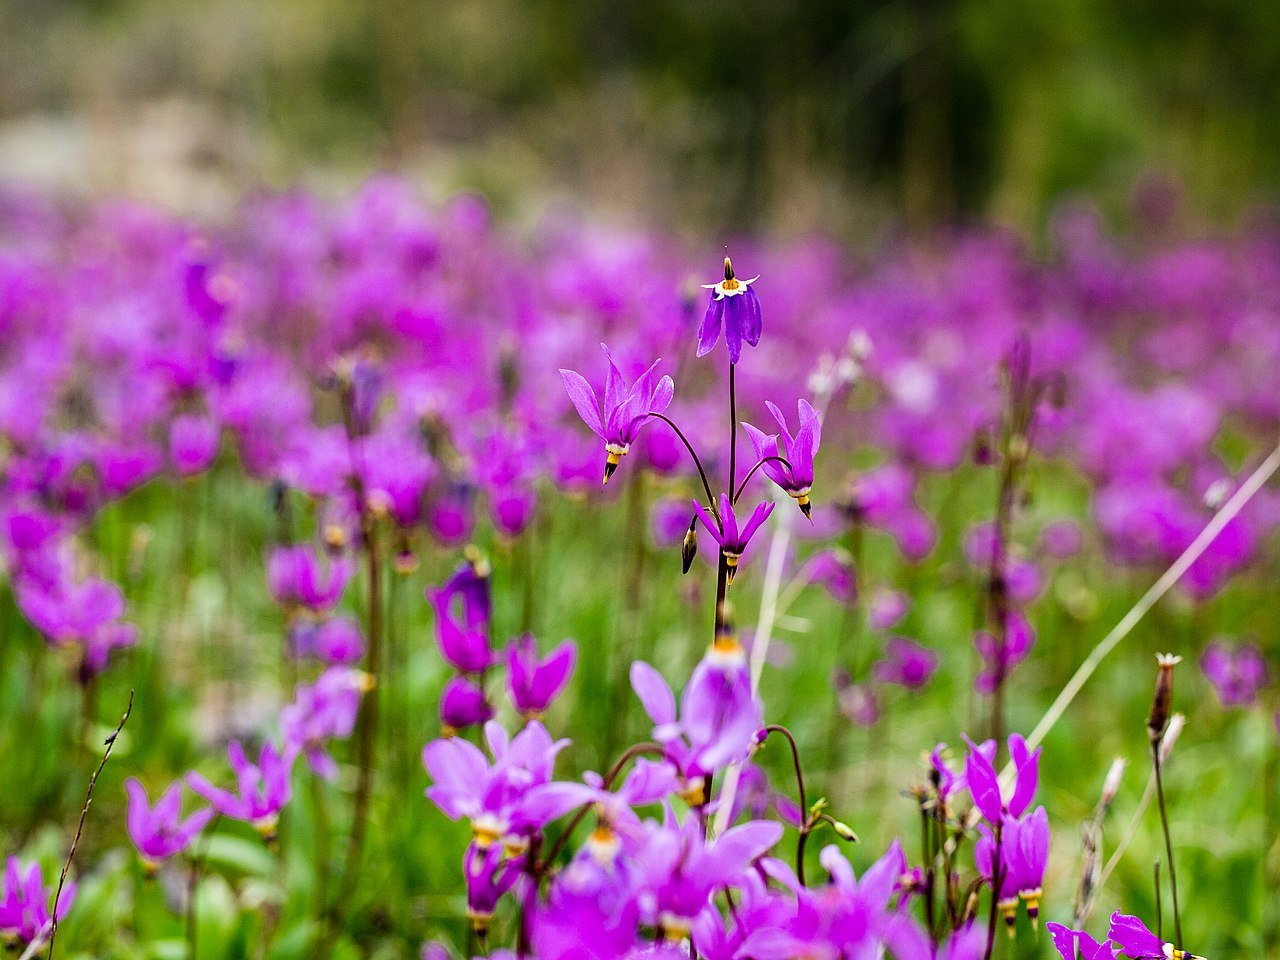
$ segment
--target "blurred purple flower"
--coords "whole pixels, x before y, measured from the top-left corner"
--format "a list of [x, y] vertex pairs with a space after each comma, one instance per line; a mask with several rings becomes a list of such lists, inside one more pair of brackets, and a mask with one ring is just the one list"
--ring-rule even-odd
[[536, 641], [532, 634], [527, 633], [511, 643], [506, 654], [508, 683], [512, 701], [518, 711], [528, 719], [538, 718], [566, 686], [576, 664], [577, 648], [573, 641], [566, 641], [554, 649], [543, 659], [539, 659]]
[[1230, 647], [1219, 641], [1213, 641], [1206, 649], [1200, 660], [1200, 666], [1206, 677], [1213, 686], [1223, 706], [1228, 707], [1249, 707], [1256, 701], [1258, 693], [1270, 682], [1270, 675], [1265, 657], [1256, 645], [1245, 643]]
[[180, 816], [182, 781], [176, 781], [170, 785], [152, 807], [145, 789], [137, 779], [130, 777], [125, 784], [128, 799], [126, 824], [129, 836], [137, 850], [147, 871], [154, 872], [162, 862], [187, 849], [195, 838], [214, 816], [214, 810], [207, 808], [195, 811], [184, 820]]
[[712, 294], [698, 332], [697, 356], [704, 356], [712, 350], [719, 340], [722, 324], [724, 328], [724, 337], [731, 364], [739, 363], [743, 341], [753, 347], [758, 344], [762, 333], [762, 312], [759, 298], [752, 286], [760, 277], [742, 281], [735, 276], [730, 258], [726, 256], [724, 260], [724, 279], [713, 284], [702, 284], [703, 289], [711, 290]]

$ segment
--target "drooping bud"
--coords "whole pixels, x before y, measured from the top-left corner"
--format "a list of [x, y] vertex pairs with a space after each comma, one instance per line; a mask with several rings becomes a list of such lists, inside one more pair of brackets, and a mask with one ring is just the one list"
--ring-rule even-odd
[[682, 574], [688, 574], [698, 549], [695, 515], [691, 520], [687, 531], [684, 536], [681, 549], [682, 563]]
[[1175, 666], [1181, 661], [1181, 657], [1170, 654], [1157, 654], [1158, 672], [1152, 706], [1147, 722], [1148, 731], [1152, 743], [1159, 743], [1165, 732], [1169, 721], [1174, 681], [1173, 674]]
[[831, 825], [839, 837], [843, 840], [854, 843], [860, 843], [858, 835], [846, 824], [840, 821], [832, 820]]

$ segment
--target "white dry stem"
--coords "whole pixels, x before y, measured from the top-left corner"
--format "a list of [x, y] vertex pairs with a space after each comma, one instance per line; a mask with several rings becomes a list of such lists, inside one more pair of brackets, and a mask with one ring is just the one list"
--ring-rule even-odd
[[[772, 535], [766, 563], [765, 579], [756, 629], [753, 636], [749, 663], [752, 694], [757, 693], [778, 613], [778, 599], [786, 556], [790, 545], [793, 511], [786, 510], [787, 503], [780, 503], [778, 522]], [[730, 818], [738, 787], [741, 765], [735, 763], [727, 769], [719, 803], [713, 825], [713, 835], [719, 837], [730, 825]], [[775, 491], [775, 502], [790, 500], [785, 494]]]
[[[1156, 603], [1174, 586], [1228, 524], [1280, 468], [1280, 444], [1278, 444], [1213, 517], [1190, 545], [1097, 645], [1073, 675], [1027, 739], [1028, 750], [1034, 750], [1058, 721], [1103, 660], [1137, 625]], [[1001, 773], [1002, 782], [1010, 782], [1014, 775], [1013, 765], [1009, 762]]]

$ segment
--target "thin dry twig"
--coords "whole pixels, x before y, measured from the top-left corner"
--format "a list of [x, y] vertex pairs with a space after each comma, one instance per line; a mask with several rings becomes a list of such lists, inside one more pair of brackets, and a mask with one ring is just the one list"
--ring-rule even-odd
[[55, 940], [58, 927], [58, 904], [78, 846], [92, 799], [94, 789], [98, 778], [105, 766], [118, 737], [130, 715], [134, 700], [134, 691], [130, 690], [127, 706], [119, 722], [111, 735], [106, 738], [103, 756], [89, 781], [84, 802], [70, 849], [60, 875], [53, 902], [53, 911], [50, 930], [48, 960], [53, 960]]

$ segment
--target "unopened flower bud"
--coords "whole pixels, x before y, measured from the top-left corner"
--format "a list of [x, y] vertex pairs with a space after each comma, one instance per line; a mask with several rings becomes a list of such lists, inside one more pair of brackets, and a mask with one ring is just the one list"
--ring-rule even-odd
[[1157, 654], [1158, 672], [1152, 706], [1147, 723], [1150, 738], [1153, 743], [1158, 743], [1164, 735], [1169, 720], [1173, 689], [1173, 669], [1182, 659], [1171, 654]]
[[697, 553], [697, 547], [696, 516], [691, 519], [689, 527], [683, 538], [681, 551], [682, 561], [682, 573], [687, 574]]
[[1105, 778], [1100, 799], [1100, 805], [1105, 808], [1110, 806], [1117, 794], [1127, 763], [1126, 758], [1115, 758]]
[[840, 821], [832, 820], [831, 825], [839, 837], [847, 842], [860, 843], [858, 835], [846, 824]]

